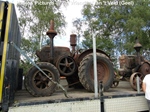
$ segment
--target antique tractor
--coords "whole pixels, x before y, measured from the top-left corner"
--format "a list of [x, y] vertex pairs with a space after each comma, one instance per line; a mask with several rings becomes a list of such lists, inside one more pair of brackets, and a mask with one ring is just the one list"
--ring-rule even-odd
[[[51, 79], [50, 81], [36, 66], [31, 67], [25, 77], [25, 86], [27, 90], [31, 95], [36, 96], [45, 96], [52, 95], [52, 94], [56, 89], [56, 84], [51, 81], [52, 80], [59, 83], [60, 79], [61, 76], [66, 77], [69, 87], [73, 87], [77, 88], [83, 86], [86, 90], [90, 91], [94, 91], [94, 83], [93, 62], [93, 50], [91, 49], [86, 50], [83, 52], [78, 52], [81, 50], [76, 50], [76, 35], [74, 34], [70, 35], [70, 45], [72, 46], [72, 50], [71, 50], [67, 47], [63, 47], [53, 46], [53, 39], [57, 34], [55, 30], [54, 29], [54, 22], [52, 21], [51, 20], [50, 29], [47, 33], [47, 34], [50, 38], [50, 46], [48, 45], [44, 47], [39, 51], [36, 51], [36, 54], [39, 59], [39, 62], [37, 63], [38, 67], [44, 71]], [[97, 54], [96, 52], [97, 58], [97, 67], [98, 71], [97, 75], [98, 77], [98, 81], [103, 81], [104, 89], [104, 90], [108, 90], [111, 85], [113, 84], [114, 76], [114, 72], [113, 65], [110, 58], [104, 51], [100, 50], [97, 49]]]
[[[126, 80], [130, 82], [131, 86], [134, 90], [137, 90], [137, 76], [139, 76], [140, 87], [140, 89], [142, 85], [142, 81], [144, 77], [144, 76], [150, 73], [150, 62], [149, 62], [145, 59], [144, 58], [144, 57], [140, 55], [140, 50], [142, 47], [143, 46], [139, 43], [138, 38], [136, 38], [136, 42], [134, 46], [134, 50], [135, 49], [137, 54], [135, 55], [123, 55], [119, 57], [120, 69], [118, 71], [119, 76], [121, 76], [120, 80], [121, 79], [122, 80]], [[116, 81], [116, 85], [118, 85], [119, 81], [118, 84]]]

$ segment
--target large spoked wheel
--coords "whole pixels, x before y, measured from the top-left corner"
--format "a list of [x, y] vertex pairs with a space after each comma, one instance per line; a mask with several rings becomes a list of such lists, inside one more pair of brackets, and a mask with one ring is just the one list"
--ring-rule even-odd
[[61, 74], [65, 76], [69, 76], [73, 74], [76, 70], [77, 69], [76, 64], [73, 58], [69, 56], [63, 56], [59, 58], [56, 64], [56, 66]]
[[139, 76], [139, 79], [140, 89], [142, 89], [142, 81], [144, 77], [143, 74], [139, 73], [140, 72], [137, 72], [133, 73], [130, 77], [130, 81], [131, 87], [135, 90], [137, 90], [137, 76]]
[[[98, 54], [97, 57], [97, 72], [98, 82], [103, 81], [104, 91], [105, 89], [105, 91], [109, 89], [113, 83], [114, 77], [114, 73], [113, 66], [109, 59], [104, 55], [102, 54]], [[80, 64], [79, 71], [79, 79], [80, 81], [86, 90], [87, 89], [89, 91], [94, 91], [94, 78], [93, 61], [93, 54], [90, 54], [88, 55], [84, 58], [83, 59]]]
[[36, 64], [48, 75], [46, 76], [39, 70], [34, 66], [29, 70], [27, 75], [25, 77], [25, 86], [27, 90], [31, 95], [36, 96], [48, 96], [52, 95], [52, 92], [53, 94], [55, 90], [57, 85], [52, 82], [51, 80], [56, 81], [54, 82], [59, 82], [59, 80], [60, 76], [58, 71], [56, 67], [53, 65], [49, 63], [43, 62]]

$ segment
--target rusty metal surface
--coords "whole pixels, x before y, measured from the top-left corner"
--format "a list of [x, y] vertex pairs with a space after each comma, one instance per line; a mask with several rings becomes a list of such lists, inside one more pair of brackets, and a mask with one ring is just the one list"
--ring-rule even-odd
[[137, 84], [136, 86], [137, 81], [136, 78], [138, 75], [140, 78], [140, 88], [142, 84], [142, 81], [145, 75], [150, 73], [150, 63], [144, 59], [144, 57], [140, 54], [140, 50], [142, 47], [142, 45], [140, 44], [138, 39], [136, 37], [136, 42], [134, 46], [134, 48], [136, 51], [136, 55], [123, 55], [119, 57], [120, 68], [118, 70], [119, 75], [123, 76], [122, 77], [122, 79], [126, 79], [126, 80], [130, 79], [130, 83], [133, 89], [136, 90], [137, 86], [136, 88]]
[[136, 49], [137, 55], [137, 61], [140, 66], [141, 62], [140, 50], [142, 47], [142, 46], [139, 42], [138, 38], [136, 36], [136, 42], [134, 46], [135, 51]]
[[46, 34], [49, 36], [50, 40], [50, 53], [49, 62], [54, 63], [54, 54], [55, 56], [54, 51], [53, 39], [57, 34], [57, 33], [54, 29], [54, 22], [52, 19], [50, 22], [50, 27], [49, 32], [48, 30]]
[[71, 34], [70, 37], [70, 45], [72, 46], [76, 46], [76, 40], [77, 42], [76, 34]]
[[140, 73], [140, 72], [136, 72], [132, 74], [130, 78], [130, 82], [131, 86], [134, 90], [137, 90], [137, 77], [138, 75], [140, 79], [139, 80], [140, 84], [140, 88], [142, 88], [142, 81], [144, 77], [143, 74]]
[[[75, 55], [76, 49], [75, 49], [77, 38], [76, 39], [76, 34], [71, 34], [70, 37], [70, 44], [72, 48], [72, 52], [74, 56]], [[77, 51], [77, 53], [78, 53], [78, 52]]]
[[137, 55], [123, 55], [119, 57], [120, 69], [118, 70], [120, 75], [125, 76], [126, 74], [130, 74], [128, 75], [132, 76], [130, 75], [135, 73], [133, 72], [138, 72], [142, 74], [144, 77], [145, 75], [150, 73], [150, 64], [149, 62], [144, 60], [144, 59], [140, 54], [140, 50], [142, 46], [139, 42], [137, 38], [136, 37], [136, 42], [134, 46], [135, 51], [136, 49]]
[[63, 55], [65, 56], [61, 56], [57, 61], [56, 66], [59, 71], [61, 74], [61, 75], [68, 76], [73, 75], [73, 73], [77, 70], [77, 66], [75, 61], [71, 56]]
[[129, 55], [131, 56], [127, 55], [129, 56], [123, 55], [119, 57], [120, 67], [121, 68], [127, 67], [127, 68], [131, 69], [135, 67], [136, 67], [136, 65], [135, 56], [133, 55]]
[[[32, 80], [32, 83], [35, 83], [35, 87], [38, 89], [42, 89], [41, 90], [45, 89], [49, 87], [53, 84], [48, 78], [39, 71], [38, 71], [34, 74], [33, 78], [34, 77]], [[53, 78], [52, 77], [52, 75], [50, 73], [52, 72], [47, 69], [45, 69], [44, 72], [49, 75], [49, 77]]]
[[[99, 60], [97, 63], [97, 75], [98, 81], [102, 81], [102, 79], [104, 84], [108, 79], [109, 77], [109, 70], [105, 63], [103, 63], [103, 62]], [[94, 80], [94, 78], [93, 65], [90, 70], [90, 74], [92, 79]]]
[[142, 46], [139, 42], [138, 38], [136, 36], [135, 42], [136, 40], [134, 47], [134, 49], [137, 51], [135, 52], [140, 52], [140, 50], [142, 47]]
[[[80, 71], [78, 71], [78, 68], [80, 68], [80, 63], [84, 58], [85, 57], [91, 53], [93, 53], [93, 49], [89, 49], [81, 53], [81, 50], [77, 49], [75, 49], [77, 38], [76, 39], [76, 34], [71, 34], [70, 37], [70, 44], [72, 48], [72, 52], [70, 49], [71, 48], [63, 47], [57, 47], [53, 45], [53, 39], [57, 34], [57, 33], [54, 29], [54, 21], [51, 20], [50, 23], [50, 28], [47, 32], [46, 34], [49, 36], [50, 40], [50, 45], [48, 46], [43, 47], [40, 51], [36, 51], [36, 54], [40, 61], [43, 62], [47, 62], [52, 64], [56, 67], [59, 72], [61, 76], [69, 77], [70, 78], [66, 78], [71, 80], [71, 83], [79, 82], [79, 77]], [[98, 61], [98, 80], [102, 80], [103, 78], [104, 86], [106, 81], [107, 83], [107, 80], [111, 79], [113, 80], [113, 77], [110, 78], [111, 75], [110, 76], [107, 74], [111, 74], [109, 69], [107, 62], [103, 61]], [[109, 60], [107, 61], [111, 63], [111, 60], [108, 54], [107, 55], [104, 51], [100, 50], [96, 49], [97, 54], [101, 54], [103, 55], [103, 59], [102, 60], [106, 58]], [[91, 75], [91, 78], [89, 79], [92, 83], [94, 75]], [[93, 66], [92, 68], [84, 69], [87, 71], [91, 69], [91, 71], [93, 71]], [[86, 81], [89, 83], [90, 86], [92, 84], [88, 82], [90, 81]], [[112, 81], [108, 81], [108, 83], [111, 83]], [[69, 80], [66, 81], [70, 82]], [[88, 62], [90, 61], [88, 60], [87, 60]], [[111, 65], [110, 65], [111, 67], [113, 66]], [[83, 75], [86, 76], [86, 74]], [[42, 77], [41, 80], [43, 80]], [[109, 84], [110, 86], [112, 85], [110, 84]], [[73, 80], [76, 79], [78, 80]], [[84, 66], [86, 66], [85, 64]], [[94, 73], [90, 73], [92, 74]], [[92, 58], [92, 55], [91, 56]], [[92, 87], [93, 89], [93, 86]]]
[[[40, 61], [45, 62], [49, 62], [50, 54], [51, 50], [50, 52], [50, 46], [46, 46], [44, 47], [39, 51], [36, 52], [36, 54], [40, 60]], [[55, 53], [54, 57], [55, 55], [54, 61], [54, 65], [56, 63], [59, 57], [65, 55], [70, 56], [71, 52], [70, 54], [70, 49], [67, 47], [61, 47], [57, 46], [59, 47], [54, 47], [54, 55]]]
[[150, 64], [148, 62], [144, 62], [143, 65], [142, 63], [138, 71], [138, 72], [142, 73], [144, 76], [148, 74], [150, 74]]
[[57, 34], [57, 33], [54, 29], [54, 21], [52, 19], [50, 22], [50, 28], [46, 33], [50, 38], [54, 38]]

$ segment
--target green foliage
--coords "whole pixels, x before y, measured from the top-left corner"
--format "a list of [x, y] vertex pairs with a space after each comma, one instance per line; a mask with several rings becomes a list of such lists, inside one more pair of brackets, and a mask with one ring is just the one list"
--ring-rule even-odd
[[[95, 36], [96, 40], [96, 48], [99, 49], [100, 49], [104, 51], [108, 54], [111, 55], [113, 51], [112, 48], [114, 48], [114, 45], [111, 39], [106, 38], [102, 38], [98, 36]], [[93, 47], [93, 39], [91, 37], [90, 35], [89, 37], [90, 33], [89, 35], [87, 31], [86, 33], [83, 34], [85, 34], [84, 37], [86, 37], [82, 42], [82, 47], [85, 49], [92, 49]]]
[[20, 64], [20, 68], [23, 68], [23, 75], [26, 75], [30, 67], [32, 67], [32, 64], [27, 61], [25, 62], [21, 60]]
[[[146, 38], [147, 42], [149, 42], [149, 35], [147, 31], [149, 31], [150, 24], [150, 14], [149, 12], [150, 8], [148, 0], [142, 1], [144, 0], [141, 0], [137, 1], [135, 0], [131, 1], [135, 4], [121, 5], [122, 6], [116, 5], [104, 5], [104, 1], [106, 2], [110, 2], [111, 1], [104, 0], [98, 0], [96, 6], [95, 4], [92, 12], [91, 10], [93, 9], [91, 8], [88, 3], [84, 8], [83, 11], [83, 15], [85, 19], [91, 23], [91, 22], [90, 17], [95, 19], [92, 23], [93, 24], [95, 24], [95, 30], [101, 30], [100, 34], [102, 37], [114, 39], [119, 38], [123, 38], [119, 41], [122, 41], [122, 43], [130, 43], [134, 42], [134, 38], [137, 37], [141, 38], [140, 39], [140, 42], [142, 42], [143, 38]], [[133, 47], [133, 44], [128, 44], [128, 47]], [[128, 51], [130, 54], [133, 50], [133, 49]], [[125, 2], [131, 2], [129, 1], [125, 0], [127, 1]], [[120, 46], [123, 47], [125, 46]]]
[[[149, 14], [150, 8], [150, 1], [148, 0], [120, 0], [116, 1], [116, 5], [114, 0], [97, 0], [96, 4], [94, 5], [90, 4], [86, 4], [83, 8], [82, 12], [83, 18], [80, 19], [83, 20], [87, 24], [83, 24], [88, 28], [85, 29], [83, 34], [84, 40], [81, 45], [86, 48], [92, 48], [92, 36], [95, 32], [97, 44], [97, 48], [104, 50], [109, 53], [113, 56], [117, 58], [120, 54], [127, 54], [127, 55], [135, 53], [135, 51], [133, 47], [135, 43], [135, 37], [139, 37], [139, 42], [141, 43], [143, 47], [143, 51], [150, 48], [150, 12]], [[119, 4], [121, 3], [129, 3], [127, 4]]]
[[[41, 48], [44, 41], [46, 45], [48, 41], [47, 39], [49, 39], [46, 33], [49, 29], [50, 25], [50, 20], [54, 20], [55, 25], [55, 29], [59, 35], [59, 33], [63, 34], [65, 32], [62, 30], [64, 26], [65, 28], [66, 21], [65, 23], [65, 18], [62, 12], [61, 11], [61, 7], [67, 5], [68, 0], [59, 1], [57, 0], [50, 1], [48, 0], [40, 1], [42, 0], [36, 0], [30, 1], [26, 0], [22, 0], [21, 2], [17, 4], [18, 9], [20, 13], [19, 21], [21, 33], [22, 35], [22, 41], [21, 48], [29, 57], [35, 61], [37, 61], [37, 58], [35, 54], [36, 50], [42, 49]], [[25, 67], [25, 73], [27, 70], [31, 65], [26, 59], [21, 57], [22, 58], [20, 67], [21, 65], [24, 69]]]

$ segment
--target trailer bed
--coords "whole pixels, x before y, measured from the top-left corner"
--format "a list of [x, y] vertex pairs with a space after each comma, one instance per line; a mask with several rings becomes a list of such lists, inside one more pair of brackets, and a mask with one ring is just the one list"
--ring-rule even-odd
[[58, 89], [52, 96], [44, 97], [34, 97], [32, 96], [24, 89], [16, 92], [15, 97], [15, 101], [13, 105], [9, 108], [9, 112], [57, 112], [61, 111], [62, 112], [101, 112], [102, 106], [106, 112], [148, 112], [148, 108], [146, 100], [145, 100], [143, 91], [138, 92], [133, 90], [131, 87], [129, 82], [125, 81], [120, 81], [118, 87], [114, 88], [110, 88], [107, 92], [104, 92], [104, 96], [102, 97], [95, 98], [95, 97], [94, 93], [89, 92], [84, 89], [79, 89], [67, 88], [67, 84], [65, 79], [61, 80], [61, 84], [66, 87], [67, 93], [69, 97], [70, 98], [66, 98], [62, 90]]
[[[17, 91], [15, 95], [15, 101], [14, 105], [21, 106], [19, 105], [24, 105], [44, 103], [52, 103], [68, 101], [72, 101], [88, 99], [94, 99], [95, 97], [94, 93], [88, 91], [84, 89], [79, 89], [69, 88], [67, 87], [67, 83], [65, 79], [63, 79], [62, 81], [61, 79], [61, 84], [64, 86], [67, 91], [67, 95], [70, 97], [68, 99], [64, 94], [64, 93], [61, 89], [57, 89], [52, 95], [53, 96], [43, 97], [35, 97], [29, 94], [25, 89]], [[144, 95], [143, 91], [139, 91], [141, 92], [139, 93], [131, 88], [130, 83], [126, 81], [120, 81], [118, 87], [114, 88], [110, 88], [107, 92], [104, 92], [104, 97], [116, 97], [127, 96], [125, 97], [132, 96], [140, 95], [144, 96]]]

